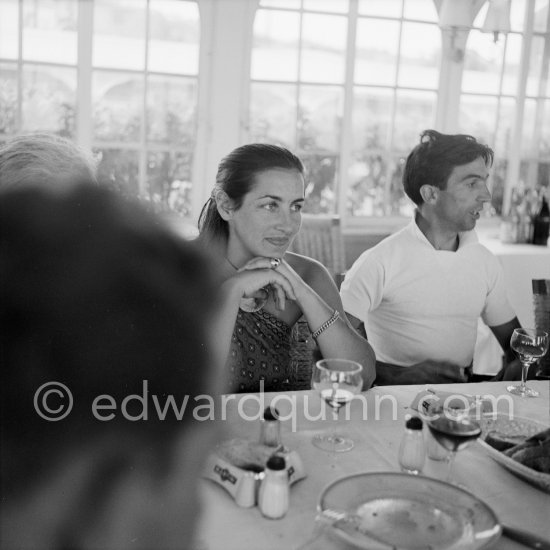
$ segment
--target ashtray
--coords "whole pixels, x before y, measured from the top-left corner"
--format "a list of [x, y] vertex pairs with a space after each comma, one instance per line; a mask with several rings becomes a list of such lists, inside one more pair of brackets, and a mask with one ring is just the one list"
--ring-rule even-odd
[[270, 447], [262, 444], [240, 439], [235, 439], [221, 443], [208, 457], [203, 477], [214, 481], [226, 489], [240, 507], [253, 507], [257, 502], [257, 495], [260, 483], [264, 476], [264, 468], [268, 458], [274, 454], [280, 455], [285, 457], [290, 485], [305, 477], [304, 466], [297, 452], [288, 449], [283, 446], [277, 447]]

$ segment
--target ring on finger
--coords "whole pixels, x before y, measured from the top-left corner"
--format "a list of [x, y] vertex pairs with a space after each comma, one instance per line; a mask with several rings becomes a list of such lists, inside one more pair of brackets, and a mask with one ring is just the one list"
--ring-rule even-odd
[[270, 259], [271, 269], [277, 269], [280, 264], [281, 260], [278, 258], [272, 258]]

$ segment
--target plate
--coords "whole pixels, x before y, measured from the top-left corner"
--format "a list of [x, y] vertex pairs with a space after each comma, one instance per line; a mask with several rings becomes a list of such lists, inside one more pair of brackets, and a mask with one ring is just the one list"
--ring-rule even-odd
[[335, 521], [330, 528], [337, 537], [358, 548], [369, 549], [397, 549], [412, 550], [429, 548], [434, 550], [481, 549], [493, 543], [501, 535], [501, 528], [493, 511], [485, 503], [466, 491], [444, 482], [426, 477], [391, 472], [393, 473], [365, 473], [348, 476], [335, 481], [324, 489], [319, 500], [318, 510], [322, 517], [329, 516], [327, 510], [347, 512], [355, 521]]
[[520, 443], [526, 439], [548, 428], [548, 426], [536, 421], [525, 418], [498, 413], [486, 415], [482, 422], [483, 426], [482, 436], [478, 440], [481, 446], [486, 450], [490, 457], [502, 466], [521, 479], [549, 493], [550, 493], [550, 474], [546, 474], [532, 469], [504, 454], [485, 442], [484, 439], [488, 432], [496, 430], [501, 434]]

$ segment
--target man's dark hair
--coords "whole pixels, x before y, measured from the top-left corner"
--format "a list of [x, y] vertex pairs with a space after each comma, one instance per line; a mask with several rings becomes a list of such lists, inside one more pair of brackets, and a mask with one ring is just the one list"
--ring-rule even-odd
[[403, 175], [404, 191], [413, 202], [418, 205], [422, 204], [423, 200], [420, 193], [420, 188], [424, 185], [432, 185], [442, 190], [446, 188], [449, 176], [455, 167], [470, 163], [481, 157], [487, 166], [491, 166], [493, 162], [494, 151], [488, 146], [478, 142], [473, 136], [462, 134], [453, 135], [443, 134], [433, 130], [425, 130], [420, 137], [420, 143], [412, 150], [407, 159]]

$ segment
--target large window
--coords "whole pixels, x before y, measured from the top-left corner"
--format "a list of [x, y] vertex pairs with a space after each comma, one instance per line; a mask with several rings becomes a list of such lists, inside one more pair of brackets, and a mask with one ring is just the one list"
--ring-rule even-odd
[[169, 209], [187, 215], [191, 208], [191, 170], [195, 145], [199, 42], [199, 14], [196, 2], [184, 0], [98, 0], [90, 1], [56, 0], [1, 0], [0, 9], [0, 141], [18, 133], [32, 131], [54, 132], [72, 138], [95, 151], [100, 160], [100, 176], [123, 193], [140, 196], [152, 202], [157, 210]]
[[[521, 189], [527, 187], [548, 187], [550, 177], [550, 80], [548, 72], [550, 45], [549, 0], [511, 0], [511, 33], [495, 36], [480, 32], [487, 9], [487, 4], [480, 11], [469, 34], [465, 55], [459, 116], [460, 131], [472, 134], [483, 139], [495, 149], [495, 164], [493, 168], [493, 205], [497, 213], [502, 213], [505, 185], [509, 176], [510, 160], [516, 154], [519, 158], [517, 180], [514, 176], [512, 184]], [[518, 109], [523, 110], [523, 116], [518, 116]]]
[[338, 213], [343, 216], [379, 216], [410, 213], [411, 205], [404, 197], [400, 183], [403, 157], [417, 141], [421, 130], [434, 126], [440, 60], [441, 38], [435, 6], [431, 0], [261, 0], [254, 24], [251, 71], [250, 139], [280, 143], [297, 151], [308, 167], [307, 212]]

